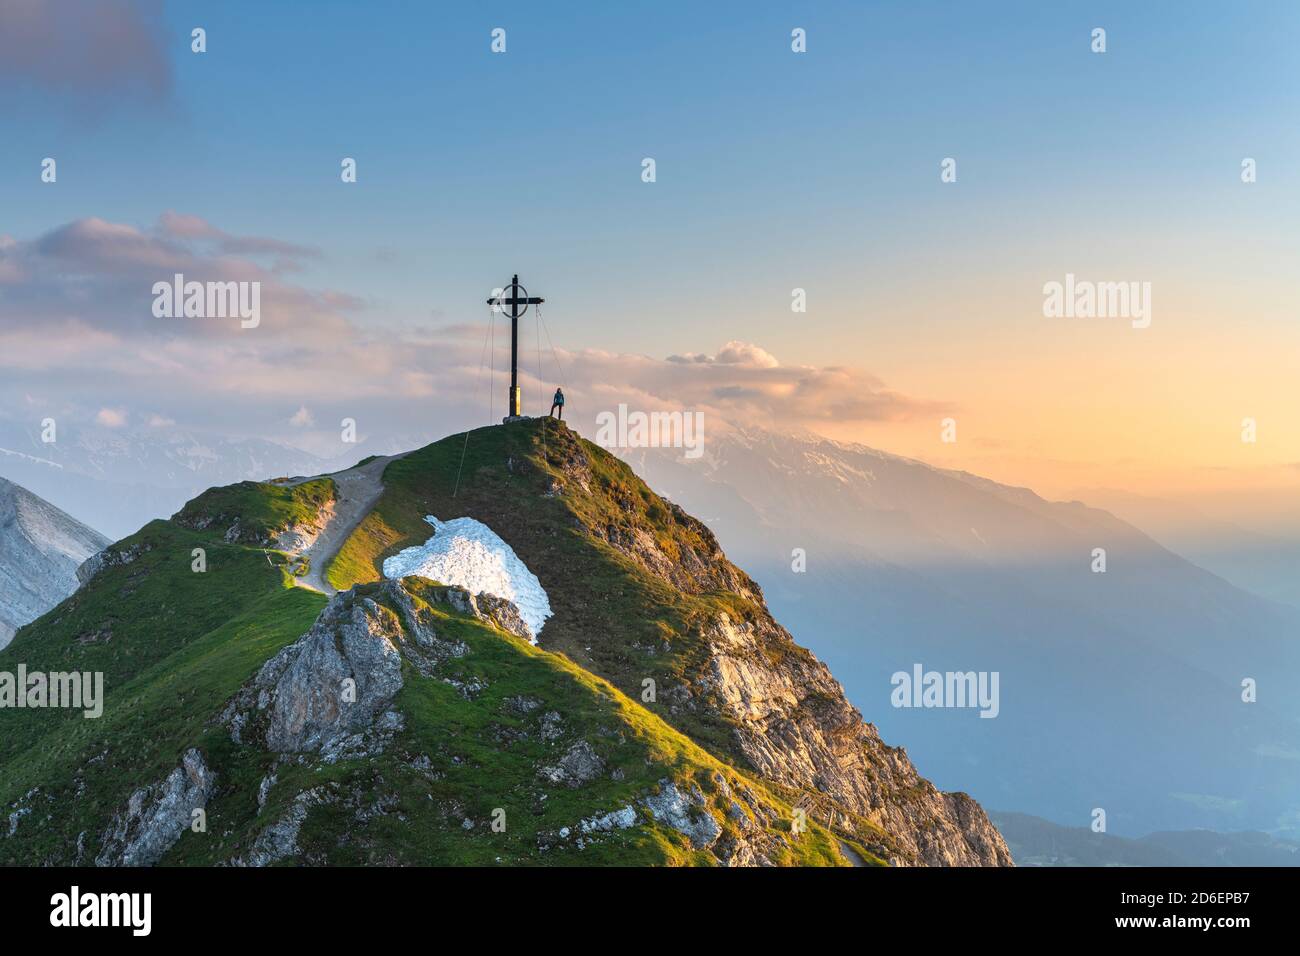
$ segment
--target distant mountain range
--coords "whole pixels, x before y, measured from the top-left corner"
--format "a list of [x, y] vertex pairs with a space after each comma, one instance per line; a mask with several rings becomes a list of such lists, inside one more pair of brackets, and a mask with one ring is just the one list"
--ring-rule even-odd
[[82, 562], [108, 545], [108, 539], [18, 485], [0, 477], [0, 649], [8, 644], [18, 629], [51, 609], [78, 587], [76, 570]]
[[258, 439], [234, 439], [197, 434], [173, 427], [124, 429], [62, 426], [54, 443], [42, 443], [38, 428], [0, 421], [0, 474], [117, 539], [134, 532], [150, 520], [169, 516], [196, 495], [210, 486], [282, 476], [318, 474], [346, 468], [367, 455], [391, 452], [389, 445], [379, 448], [372, 442], [359, 442], [331, 461], [279, 443]]
[[[0, 735], [0, 865], [642, 865], [751, 866], [1011, 865], [1009, 850], [981, 807], [964, 792], [939, 792], [851, 706], [831, 672], [772, 617], [752, 579], [727, 559], [708, 527], [653, 492], [623, 463], [555, 421], [523, 420], [452, 436], [394, 459], [303, 482], [245, 483], [205, 491], [169, 520], [152, 521], [82, 570], [83, 586], [0, 653], [0, 671], [73, 669], [103, 676], [103, 720], [88, 720], [73, 708], [12, 710]], [[527, 626], [523, 608], [497, 592], [477, 592], [476, 578], [519, 595], [507, 579], [447, 564], [450, 582], [388, 577], [391, 556], [429, 544], [430, 516], [464, 516], [493, 534], [475, 543], [532, 577], [528, 592], [550, 605], [544, 629]], [[327, 598], [298, 559], [307, 547], [334, 593]], [[202, 574], [188, 562], [195, 547], [208, 555]], [[379, 496], [358, 498], [357, 486], [373, 484]]]
[[[1085, 825], [1094, 806], [1107, 809], [1111, 833], [1133, 836], [1164, 830], [1300, 832], [1300, 702], [1291, 691], [1300, 677], [1300, 609], [1252, 594], [1199, 567], [1116, 515], [1076, 502], [1050, 503], [1032, 492], [852, 444], [753, 429], [713, 430], [700, 460], [687, 460], [672, 450], [639, 450], [623, 455], [642, 477], [703, 520], [764, 588], [774, 613], [831, 666], [852, 699], [888, 738], [904, 740], [920, 769], [942, 786], [966, 789], [985, 803]], [[117, 538], [175, 510], [205, 487], [244, 480], [329, 472], [392, 450], [393, 440], [354, 445], [344, 458], [329, 462], [274, 442], [204, 438], [172, 428], [62, 431], [57, 445], [42, 445], [34, 434], [0, 422], [0, 472]], [[990, 721], [967, 709], [896, 709], [890, 705], [891, 675], [917, 665], [940, 671], [996, 671], [1000, 674], [1001, 713]], [[1241, 701], [1243, 679], [1258, 683], [1258, 702]], [[1097, 548], [1106, 549], [1106, 572], [1092, 571]], [[805, 555], [806, 571], [792, 569], [796, 548]]]
[[1207, 515], [1185, 504], [1108, 489], [1090, 489], [1079, 493], [1089, 501], [1140, 527], [1174, 551], [1240, 587], [1269, 599], [1300, 606], [1300, 540], [1286, 533], [1267, 534]]
[[[691, 462], [672, 450], [637, 450], [624, 455], [641, 476], [704, 520], [764, 588], [771, 606], [832, 667], [857, 705], [890, 737], [905, 740], [919, 767], [942, 785], [962, 785], [983, 802], [1087, 825], [1092, 808], [1106, 808], [1112, 834], [1201, 827], [1295, 833], [1300, 826], [1300, 663], [1300, 612], [1237, 588], [1170, 551], [1131, 524], [1079, 502], [1051, 503], [1031, 492], [856, 445], [752, 430], [713, 431], [702, 458]], [[896, 709], [890, 705], [891, 675], [919, 663], [929, 670], [999, 672], [1002, 709], [995, 720], [961, 709]], [[1243, 703], [1243, 679], [1257, 681], [1258, 702]], [[1106, 571], [1094, 573], [1094, 549], [1105, 550]], [[806, 553], [806, 572], [795, 571], [795, 548]]]
[[1300, 866], [1300, 844], [1255, 831], [1223, 833], [1205, 830], [1167, 831], [1132, 839], [1094, 832], [1089, 827], [1064, 827], [1028, 814], [990, 811], [990, 817], [1005, 837], [1017, 866]]

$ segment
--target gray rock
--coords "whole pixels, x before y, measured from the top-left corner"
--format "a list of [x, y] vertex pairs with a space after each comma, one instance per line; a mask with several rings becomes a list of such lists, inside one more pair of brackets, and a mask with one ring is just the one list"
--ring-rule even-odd
[[900, 861], [925, 865], [1013, 865], [1005, 842], [975, 800], [962, 793], [943, 793], [921, 777], [903, 749], [886, 746], [873, 725], [864, 722], [826, 666], [811, 653], [795, 644], [789, 633], [764, 613], [751, 621], [736, 621], [723, 612], [700, 631], [711, 656], [696, 680], [700, 697], [736, 722], [734, 741], [737, 749], [761, 776], [795, 789], [824, 794], [837, 805], [873, 821], [898, 845]]
[[698, 791], [688, 794], [666, 778], [660, 781], [659, 793], [645, 796], [642, 802], [650, 811], [655, 820], [667, 824], [687, 836], [694, 848], [703, 850], [713, 845], [721, 834], [721, 826], [708, 810], [703, 808], [704, 798]]
[[563, 725], [561, 715], [553, 710], [543, 714], [540, 731], [541, 737], [544, 741], [556, 740], [563, 735]]
[[480, 593], [476, 598], [481, 615], [500, 629], [535, 643], [535, 636], [522, 617], [516, 605], [511, 601], [486, 593]]
[[270, 720], [266, 735], [267, 748], [280, 752], [335, 752], [375, 726], [403, 685], [400, 654], [395, 644], [401, 639], [401, 628], [391, 612], [367, 598], [353, 600], [350, 592], [335, 596], [307, 634], [266, 664], [256, 680], [259, 708], [270, 708]]
[[297, 841], [302, 826], [311, 808], [333, 802], [333, 798], [327, 795], [323, 788], [317, 787], [298, 794], [285, 815], [262, 831], [255, 840], [253, 847], [247, 856], [231, 860], [230, 865], [240, 867], [263, 867], [300, 853]]
[[630, 805], [603, 815], [581, 820], [580, 827], [584, 833], [599, 832], [607, 832], [616, 829], [628, 829], [637, 823], [637, 815], [635, 809]]
[[23, 817], [31, 813], [31, 808], [23, 807], [9, 814], [8, 819], [8, 831], [7, 836], [12, 837], [15, 833], [19, 823]]
[[562, 784], [571, 788], [578, 788], [595, 779], [603, 773], [605, 765], [603, 761], [587, 741], [581, 740], [574, 743], [556, 765], [540, 768], [538, 772], [541, 777], [554, 784]]
[[440, 585], [426, 590], [423, 595], [427, 600], [446, 604], [459, 612], [490, 624], [500, 629], [530, 641], [534, 641], [534, 636], [523, 620], [515, 604], [503, 598], [485, 593], [474, 595], [460, 587]]
[[265, 806], [270, 790], [277, 781], [277, 776], [273, 771], [263, 779], [260, 784], [257, 799], [259, 814]]
[[507, 698], [503, 701], [503, 706], [506, 710], [519, 716], [526, 716], [539, 708], [543, 702], [539, 699], [521, 695]]
[[158, 862], [191, 824], [193, 811], [205, 807], [214, 789], [215, 776], [206, 766], [200, 751], [191, 748], [184, 754], [181, 766], [171, 772], [162, 783], [132, 793], [124, 811], [116, 815], [101, 839], [102, 848], [95, 861], [97, 866], [151, 866]]
[[733, 820], [740, 829], [744, 830], [750, 828], [751, 822], [748, 816], [738, 802], [731, 800], [727, 812], [729, 818]]
[[468, 646], [462, 641], [445, 639], [439, 636], [434, 627], [427, 609], [418, 608], [400, 580], [390, 580], [384, 583], [384, 593], [401, 611], [407, 632], [421, 650], [434, 659], [428, 663], [434, 663], [451, 658], [459, 658], [468, 653]]

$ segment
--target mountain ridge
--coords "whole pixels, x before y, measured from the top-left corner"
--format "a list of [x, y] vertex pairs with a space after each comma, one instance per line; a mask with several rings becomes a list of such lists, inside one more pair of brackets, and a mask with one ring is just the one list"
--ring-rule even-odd
[[[553, 422], [535, 420], [455, 435], [387, 464], [379, 502], [324, 571], [341, 594], [331, 599], [296, 585], [304, 569], [276, 546], [282, 535], [330, 502], [336, 474], [289, 487], [251, 483], [205, 492], [171, 521], [156, 521], [108, 550], [79, 592], [28, 630], [0, 664], [22, 651], [30, 666], [73, 660], [107, 670], [109, 712], [88, 727], [23, 713], [26, 731], [0, 744], [0, 803], [12, 822], [0, 859], [53, 862], [474, 862], [557, 862], [1011, 864], [1004, 842], [973, 799], [937, 791], [849, 705], [828, 670], [769, 617], [756, 584], [728, 561], [705, 526], [653, 493], [616, 459]], [[381, 580], [382, 558], [429, 535], [424, 516], [478, 518], [503, 537], [545, 584], [555, 610], [534, 650], [455, 587]], [[290, 714], [339, 714], [335, 679], [352, 668], [363, 701], [370, 672], [392, 674], [363, 728], [351, 727], [338, 749], [254, 729], [284, 699]], [[218, 840], [204, 839], [179, 826], [175, 807], [205, 811]], [[431, 835], [408, 847], [397, 824], [418, 819]], [[496, 843], [486, 829], [495, 799], [510, 824]], [[207, 574], [193, 574], [188, 563], [195, 546], [207, 549]], [[572, 695], [551, 686], [557, 665], [576, 682]]]

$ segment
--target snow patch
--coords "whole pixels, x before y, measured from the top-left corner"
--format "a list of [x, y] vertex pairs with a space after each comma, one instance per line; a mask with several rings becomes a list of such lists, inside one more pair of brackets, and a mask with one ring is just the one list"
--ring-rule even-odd
[[534, 637], [533, 643], [552, 612], [547, 595], [538, 579], [518, 557], [510, 546], [486, 525], [472, 518], [465, 517], [443, 522], [432, 515], [424, 519], [434, 527], [436, 533], [425, 544], [405, 549], [384, 561], [383, 574], [390, 579], [419, 576], [444, 584], [462, 587], [474, 594], [487, 593], [514, 603]]

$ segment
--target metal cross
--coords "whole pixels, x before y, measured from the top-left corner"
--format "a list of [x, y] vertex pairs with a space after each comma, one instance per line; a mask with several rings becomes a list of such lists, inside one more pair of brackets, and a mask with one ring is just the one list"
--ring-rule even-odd
[[512, 320], [511, 349], [511, 380], [508, 401], [508, 412], [507, 419], [521, 417], [521, 397], [518, 382], [518, 319], [526, 312], [529, 305], [537, 305], [543, 303], [544, 299], [540, 297], [529, 297], [526, 289], [520, 286], [517, 274], [513, 276], [511, 286], [501, 290], [499, 295], [486, 301], [495, 308], [509, 307], [509, 314]]

